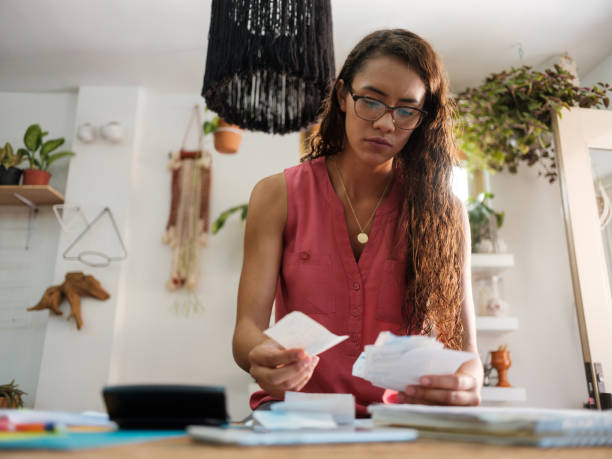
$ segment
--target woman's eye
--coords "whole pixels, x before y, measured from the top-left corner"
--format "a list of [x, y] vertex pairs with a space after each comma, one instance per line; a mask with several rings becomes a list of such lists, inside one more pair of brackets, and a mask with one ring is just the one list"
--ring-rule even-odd
[[416, 115], [416, 110], [414, 110], [408, 107], [403, 107], [396, 109], [396, 115], [400, 117], [404, 117], [407, 118]]
[[366, 107], [372, 109], [378, 109], [382, 107], [382, 106], [381, 102], [371, 99], [362, 99]]

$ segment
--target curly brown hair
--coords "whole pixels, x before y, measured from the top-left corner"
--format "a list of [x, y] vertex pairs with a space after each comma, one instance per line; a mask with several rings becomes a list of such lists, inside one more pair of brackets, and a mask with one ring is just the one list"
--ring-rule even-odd
[[464, 291], [462, 282], [466, 243], [462, 220], [462, 204], [452, 193], [451, 184], [452, 169], [456, 162], [456, 152], [453, 134], [453, 102], [447, 95], [447, 83], [439, 57], [430, 45], [418, 35], [402, 29], [376, 31], [363, 38], [349, 54], [323, 105], [319, 128], [309, 140], [310, 152], [302, 160], [337, 154], [342, 150], [345, 139], [345, 114], [340, 108], [335, 89], [340, 79], [344, 81], [344, 88], [350, 88], [356, 74], [361, 70], [368, 59], [381, 56], [398, 57], [417, 73], [426, 86], [426, 95], [423, 107], [427, 115], [394, 160], [395, 175], [403, 187], [403, 202], [398, 222], [399, 234], [405, 237], [407, 250], [406, 291], [402, 314], [406, 333], [428, 334], [435, 330], [437, 338], [449, 348], [458, 349], [462, 347], [463, 326], [461, 316]]

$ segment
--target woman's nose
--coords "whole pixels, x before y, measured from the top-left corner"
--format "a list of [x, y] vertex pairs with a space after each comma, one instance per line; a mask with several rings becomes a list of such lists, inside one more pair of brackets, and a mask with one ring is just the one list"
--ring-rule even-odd
[[395, 129], [395, 122], [393, 118], [393, 115], [391, 111], [387, 111], [377, 120], [373, 122], [373, 127], [377, 128], [384, 132], [393, 132]]

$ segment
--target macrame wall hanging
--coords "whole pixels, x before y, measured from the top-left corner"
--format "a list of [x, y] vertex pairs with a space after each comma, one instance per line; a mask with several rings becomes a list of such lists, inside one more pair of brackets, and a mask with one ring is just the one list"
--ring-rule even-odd
[[[172, 154], [168, 167], [172, 170], [171, 189], [171, 207], [163, 240], [172, 250], [172, 261], [171, 276], [166, 285], [170, 291], [181, 289], [187, 290], [185, 296], [176, 300], [173, 306], [176, 311], [187, 315], [191, 312], [197, 312], [203, 309], [198, 297], [195, 292], [199, 275], [199, 249], [206, 244], [209, 219], [209, 205], [211, 170], [211, 153], [204, 148], [202, 126], [199, 107], [195, 105], [190, 119], [180, 151]], [[198, 130], [198, 150], [187, 150], [185, 146], [187, 138], [194, 121]]]
[[207, 106], [227, 121], [245, 129], [280, 134], [298, 131], [312, 123], [318, 115], [321, 103], [335, 74], [330, 0], [213, 0], [208, 41], [208, 46], [202, 95], [206, 101]]

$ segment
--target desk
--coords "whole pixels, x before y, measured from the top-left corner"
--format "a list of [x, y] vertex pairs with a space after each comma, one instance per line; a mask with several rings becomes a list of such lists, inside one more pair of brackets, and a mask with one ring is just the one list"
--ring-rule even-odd
[[194, 442], [188, 438], [184, 437], [161, 441], [91, 450], [83, 450], [71, 452], [36, 451], [2, 452], [2, 459], [29, 459], [69, 457], [82, 459], [97, 458], [119, 459], [123, 458], [170, 459], [237, 459], [375, 459], [398, 458], [455, 459], [479, 459], [483, 458], [506, 459], [551, 458], [571, 459], [580, 458], [612, 458], [612, 447], [604, 448], [591, 448], [541, 449], [521, 447], [503, 447], [471, 443], [446, 442], [422, 439], [409, 443], [348, 444], [303, 446], [257, 447], [248, 448], [208, 445]]

